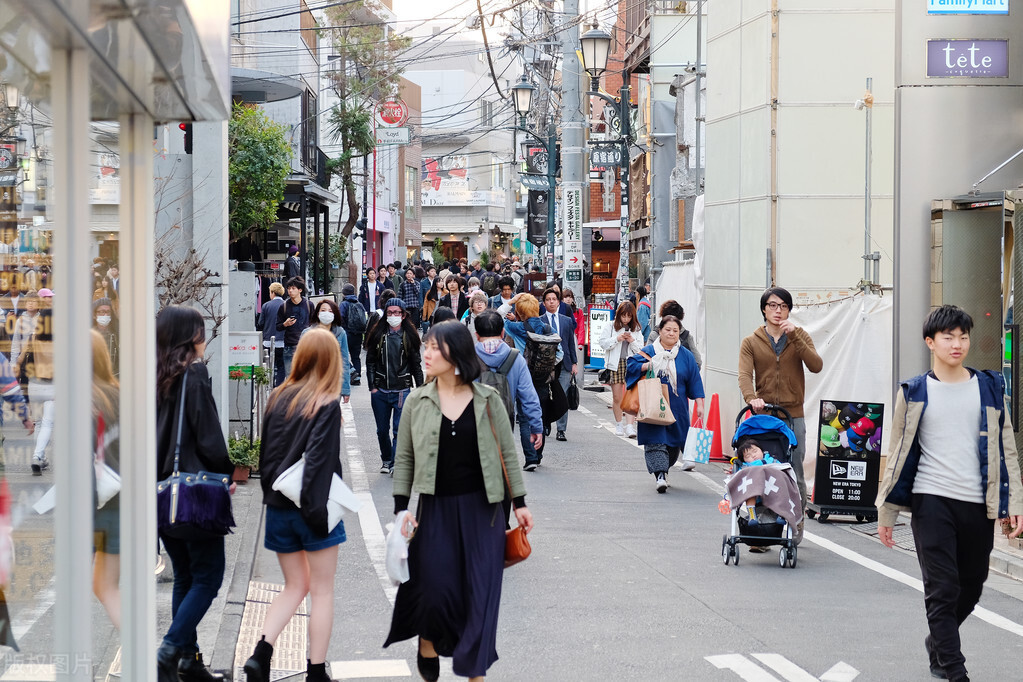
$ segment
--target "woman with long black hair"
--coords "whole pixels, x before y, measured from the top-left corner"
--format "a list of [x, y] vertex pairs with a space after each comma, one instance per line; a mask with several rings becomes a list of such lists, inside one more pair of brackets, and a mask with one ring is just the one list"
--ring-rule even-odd
[[[200, 312], [184, 306], [169, 306], [159, 313], [156, 326], [157, 348], [157, 481], [164, 480], [173, 473], [182, 390], [185, 394], [180, 440], [180, 471], [228, 474], [233, 472], [211, 389], [209, 375], [203, 360], [206, 344], [205, 324]], [[215, 680], [203, 664], [197, 641], [196, 628], [206, 613], [222, 584], [225, 567], [224, 537], [160, 532], [160, 537], [171, 560], [174, 572], [171, 612], [172, 622], [157, 653], [158, 682], [177, 682], [181, 680]]]
[[404, 302], [398, 298], [392, 298], [382, 303], [384, 317], [369, 329], [366, 341], [367, 356], [366, 360], [367, 378], [382, 463], [379, 473], [388, 475], [393, 471], [395, 451], [403, 405], [413, 385], [420, 386], [424, 383], [420, 351], [421, 341], [417, 331], [405, 310]]
[[499, 392], [476, 381], [482, 370], [469, 330], [456, 320], [433, 325], [424, 340], [425, 368], [431, 381], [410, 394], [399, 432], [394, 477], [395, 514], [406, 511], [413, 491], [420, 494], [416, 521], [402, 514], [401, 527], [405, 535], [418, 528], [409, 548], [409, 580], [399, 587], [386, 646], [418, 636], [417, 668], [425, 681], [436, 681], [439, 676], [439, 655], [452, 656], [454, 674], [480, 681], [497, 658], [496, 638], [504, 565], [506, 499], [514, 499], [516, 522], [528, 532], [533, 528], [533, 517], [525, 505], [525, 492], [507, 412]]

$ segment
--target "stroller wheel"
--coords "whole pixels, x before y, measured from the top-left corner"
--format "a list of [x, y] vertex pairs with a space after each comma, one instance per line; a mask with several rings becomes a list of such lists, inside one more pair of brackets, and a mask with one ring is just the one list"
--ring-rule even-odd
[[788, 559], [789, 567], [793, 569], [797, 566], [797, 552], [798, 551], [796, 546], [792, 546], [788, 551]]
[[732, 560], [734, 565], [738, 566], [740, 557], [738, 544], [734, 544], [732, 548]]
[[809, 519], [813, 520], [816, 516], [816, 512], [810, 508], [806, 509], [806, 515], [807, 515]]
[[784, 546], [782, 546], [779, 551], [779, 566], [783, 568], [787, 566], [789, 558], [788, 555], [788, 549]]
[[727, 565], [730, 563], [731, 553], [731, 547], [727, 541], [727, 536], [723, 536], [722, 543], [722, 548], [721, 552], [722, 556], [722, 560], [725, 565]]

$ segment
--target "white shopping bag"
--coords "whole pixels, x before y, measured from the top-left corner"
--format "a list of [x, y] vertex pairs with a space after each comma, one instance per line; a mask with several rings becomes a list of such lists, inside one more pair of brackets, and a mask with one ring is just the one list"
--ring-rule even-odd
[[400, 584], [408, 581], [410, 577], [408, 563], [408, 546], [410, 539], [404, 537], [401, 530], [408, 522], [409, 513], [406, 509], [398, 514], [393, 524], [389, 524], [389, 529], [386, 538], [386, 546], [385, 567], [388, 576], [394, 584]]

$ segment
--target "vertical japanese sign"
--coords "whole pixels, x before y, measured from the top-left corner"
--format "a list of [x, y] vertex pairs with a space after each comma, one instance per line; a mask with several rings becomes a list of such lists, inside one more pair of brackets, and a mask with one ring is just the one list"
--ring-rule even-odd
[[563, 229], [564, 251], [564, 285], [580, 293], [583, 275], [583, 264], [582, 211], [583, 192], [581, 187], [574, 185], [565, 188], [564, 195]]

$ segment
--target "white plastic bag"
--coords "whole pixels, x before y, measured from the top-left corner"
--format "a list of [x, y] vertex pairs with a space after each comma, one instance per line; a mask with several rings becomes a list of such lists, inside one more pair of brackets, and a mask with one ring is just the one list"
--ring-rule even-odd
[[386, 551], [385, 564], [387, 575], [394, 584], [400, 584], [408, 581], [410, 576], [408, 564], [408, 545], [410, 540], [403, 536], [401, 529], [407, 522], [409, 511], [405, 510], [398, 513], [393, 524], [389, 524], [389, 529], [386, 538]]

